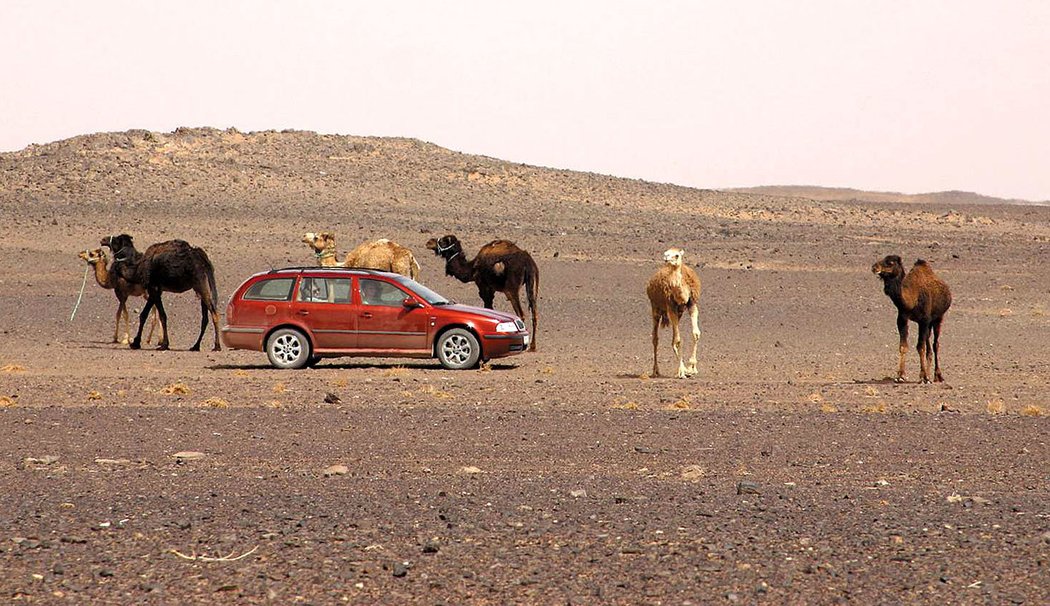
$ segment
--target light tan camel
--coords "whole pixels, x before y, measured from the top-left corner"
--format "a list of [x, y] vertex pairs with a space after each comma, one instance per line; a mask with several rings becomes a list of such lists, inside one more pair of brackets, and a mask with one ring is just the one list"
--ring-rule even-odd
[[[673, 335], [672, 345], [678, 365], [677, 378], [684, 378], [697, 374], [697, 350], [700, 333], [698, 321], [698, 303], [701, 290], [700, 280], [695, 272], [683, 263], [684, 251], [677, 248], [670, 248], [663, 254], [665, 263], [649, 280], [646, 291], [651, 304], [652, 322], [653, 366], [652, 376], [659, 376], [658, 356], [659, 328], [670, 324]], [[691, 321], [693, 343], [692, 354], [687, 364], [683, 363], [679, 325], [680, 319], [684, 311], [688, 311]]]
[[335, 236], [332, 232], [310, 233], [304, 234], [302, 241], [312, 248], [320, 266], [340, 266], [371, 269], [394, 272], [418, 280], [420, 267], [410, 250], [388, 239], [384, 238], [363, 243], [351, 251], [342, 263], [337, 260]]
[[[77, 256], [94, 268], [95, 279], [99, 286], [108, 290], [114, 290], [118, 303], [113, 339], [113, 343], [128, 344], [130, 340], [129, 331], [129, 318], [127, 308], [127, 300], [129, 296], [141, 296], [145, 298], [145, 290], [141, 285], [129, 283], [115, 274], [111, 268], [107, 268], [107, 257], [103, 249], [97, 248], [80, 252]], [[147, 343], [151, 343], [158, 319], [154, 309], [147, 339]], [[119, 338], [121, 318], [125, 326], [123, 339]]]

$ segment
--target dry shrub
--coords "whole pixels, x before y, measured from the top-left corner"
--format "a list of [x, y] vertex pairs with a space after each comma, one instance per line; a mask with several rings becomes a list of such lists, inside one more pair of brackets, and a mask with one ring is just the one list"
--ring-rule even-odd
[[617, 401], [612, 404], [612, 408], [616, 409], [629, 410], [637, 410], [640, 406], [634, 401], [629, 400], [627, 401]]
[[1001, 317], [1008, 317], [1012, 315], [1013, 315], [1013, 311], [1009, 308], [1003, 308], [999, 310], [998, 315]]
[[441, 390], [430, 384], [427, 384], [419, 389], [419, 393], [441, 399], [450, 399], [454, 397], [450, 392]]
[[161, 393], [167, 395], [187, 395], [191, 393], [191, 390], [184, 383], [178, 382], [179, 383], [174, 383], [164, 388], [162, 388]]
[[403, 377], [408, 374], [408, 369], [404, 367], [399, 365], [384, 370], [382, 373], [383, 376], [392, 378], [399, 377]]
[[862, 408], [862, 412], [872, 414], [885, 414], [887, 411], [887, 407], [885, 401], [880, 401], [875, 403], [868, 405]]
[[1044, 317], [1046, 314], [1046, 312], [1042, 305], [1036, 305], [1032, 310], [1031, 315], [1035, 317]]
[[823, 396], [819, 393], [814, 393], [810, 394], [807, 398], [810, 403], [817, 404], [824, 402]]
[[688, 396], [683, 396], [669, 406], [670, 409], [679, 410], [689, 410], [691, 407], [691, 403], [689, 400]]
[[249, 372], [243, 369], [239, 369], [234, 372], [234, 376], [241, 377], [246, 377], [251, 376]]
[[821, 412], [826, 413], [834, 413], [839, 411], [835, 406], [830, 403], [826, 402], [822, 402], [820, 408]]
[[282, 407], [282, 403], [278, 400], [271, 400], [267, 405], [271, 408], [278, 408]]
[[1005, 402], [1000, 398], [989, 400], [986, 406], [986, 411], [990, 414], [997, 415], [1003, 413], [1005, 409]]
[[879, 395], [879, 391], [874, 387], [870, 385], [866, 387], [865, 392], [868, 397], [876, 397]]
[[554, 373], [554, 369], [550, 366], [547, 366], [540, 370], [540, 374], [545, 374], [549, 375]]
[[8, 364], [0, 368], [0, 371], [9, 373], [18, 372], [26, 372], [26, 367], [16, 364]]
[[100, 392], [93, 390], [88, 394], [87, 399], [91, 401], [95, 401], [102, 400], [103, 396]]
[[12, 398], [8, 396], [0, 396], [0, 408], [10, 408], [16, 406], [16, 401]]
[[346, 379], [337, 379], [330, 382], [331, 386], [339, 388], [345, 388], [349, 386], [349, 381]]
[[274, 385], [272, 389], [273, 393], [279, 394], [286, 393], [287, 389], [284, 383], [279, 382]]
[[200, 406], [204, 408], [223, 409], [229, 408], [229, 403], [225, 400], [221, 398], [217, 397], [211, 397], [201, 402]]
[[1037, 417], [1042, 416], [1045, 414], [1044, 410], [1040, 407], [1034, 404], [1030, 404], [1021, 410], [1020, 414], [1024, 416]]

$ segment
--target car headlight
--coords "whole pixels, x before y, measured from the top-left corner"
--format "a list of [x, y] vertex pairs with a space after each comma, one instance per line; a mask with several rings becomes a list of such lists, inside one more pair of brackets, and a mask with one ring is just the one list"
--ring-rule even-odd
[[517, 332], [517, 328], [515, 322], [511, 321], [501, 322], [496, 325], [496, 333], [506, 333]]

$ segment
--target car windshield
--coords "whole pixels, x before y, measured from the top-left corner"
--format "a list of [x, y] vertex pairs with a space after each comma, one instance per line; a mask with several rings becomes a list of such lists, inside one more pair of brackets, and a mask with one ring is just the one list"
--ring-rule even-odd
[[428, 303], [432, 305], [446, 305], [451, 303], [450, 300], [408, 277], [400, 276], [394, 276], [394, 279]]

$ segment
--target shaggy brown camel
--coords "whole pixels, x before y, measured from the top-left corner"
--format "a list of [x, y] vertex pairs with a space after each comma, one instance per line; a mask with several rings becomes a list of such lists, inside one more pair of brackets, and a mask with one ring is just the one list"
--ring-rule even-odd
[[174, 240], [153, 244], [141, 253], [135, 249], [131, 235], [121, 234], [101, 239], [102, 243], [114, 251], [113, 271], [120, 277], [132, 284], [143, 285], [147, 294], [147, 302], [141, 313], [137, 335], [129, 346], [133, 349], [140, 349], [144, 323], [151, 309], [156, 305], [163, 333], [157, 349], [167, 350], [169, 346], [167, 319], [162, 300], [162, 292], [180, 293], [192, 289], [201, 301], [201, 325], [198, 339], [189, 350], [199, 351], [210, 313], [214, 330], [214, 342], [213, 351], [221, 351], [216, 303], [218, 296], [214, 275], [214, 269], [204, 250], [190, 245], [182, 240]]
[[[145, 296], [145, 289], [140, 285], [133, 285], [118, 276], [107, 266], [108, 260], [105, 253], [101, 248], [86, 250], [78, 253], [78, 257], [87, 262], [94, 270], [95, 279], [99, 286], [105, 289], [114, 291], [118, 301], [113, 339], [113, 343], [129, 344], [130, 325], [126, 303], [129, 296]], [[151, 316], [150, 328], [147, 337], [147, 343], [150, 343], [158, 321], [156, 311]], [[123, 340], [119, 338], [121, 318], [125, 324]]]
[[537, 305], [539, 283], [539, 268], [529, 253], [508, 240], [495, 240], [483, 246], [472, 260], [465, 259], [460, 241], [453, 235], [446, 235], [439, 239], [430, 238], [425, 246], [446, 260], [446, 274], [466, 283], [475, 282], [485, 308], [492, 309], [495, 292], [502, 292], [509, 300], [518, 318], [524, 318], [519, 292], [524, 284], [531, 313], [532, 335], [529, 351], [536, 351]]
[[[672, 346], [678, 365], [677, 378], [684, 378], [697, 374], [697, 351], [700, 332], [698, 321], [698, 304], [701, 291], [701, 283], [695, 271], [683, 264], [684, 251], [677, 248], [670, 248], [663, 255], [665, 263], [649, 280], [646, 290], [651, 305], [652, 323], [653, 367], [652, 377], [659, 376], [658, 353], [659, 327], [671, 325], [672, 331]], [[684, 311], [688, 311], [691, 321], [693, 345], [692, 354], [687, 364], [683, 363], [679, 323]]]
[[[930, 383], [929, 368], [932, 359], [934, 367], [934, 382], [944, 382], [939, 363], [939, 341], [943, 319], [952, 302], [952, 296], [948, 285], [938, 277], [928, 263], [921, 259], [917, 260], [906, 276], [900, 256], [890, 255], [872, 265], [872, 270], [884, 283], [884, 292], [892, 300], [898, 311], [897, 324], [899, 335], [899, 361], [897, 382], [904, 382], [909, 320], [917, 323], [919, 328], [917, 347], [920, 361], [921, 383]], [[930, 344], [931, 331], [933, 336], [932, 348]]]
[[418, 280], [420, 267], [410, 250], [388, 239], [384, 238], [363, 243], [349, 253], [343, 263], [339, 263], [336, 257], [335, 233], [329, 232], [311, 233], [304, 234], [302, 241], [312, 248], [320, 266], [340, 266], [373, 269], [397, 273]]

